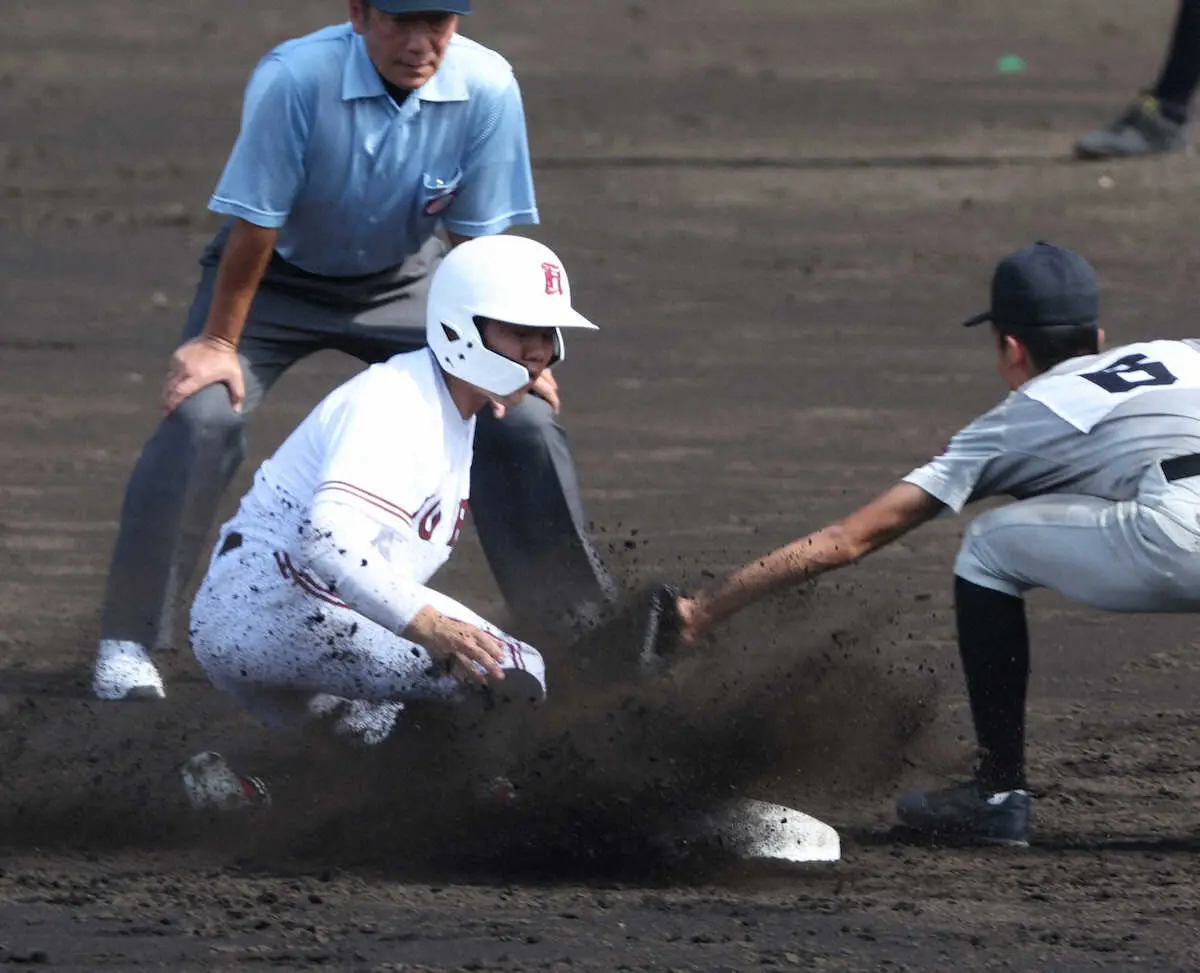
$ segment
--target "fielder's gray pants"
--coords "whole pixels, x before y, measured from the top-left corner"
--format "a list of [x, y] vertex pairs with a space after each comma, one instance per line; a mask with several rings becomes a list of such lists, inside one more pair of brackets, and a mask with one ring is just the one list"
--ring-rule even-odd
[[[424, 314], [430, 274], [446, 250], [436, 237], [400, 268], [362, 278], [334, 279], [308, 274], [277, 258], [272, 261], [249, 313], [239, 350], [247, 390], [242, 414], [233, 412], [225, 385], [209, 386], [190, 397], [162, 422], [143, 449], [127, 487], [103, 605], [101, 636], [163, 649], [172, 645], [181, 598], [200, 558], [221, 497], [245, 455], [244, 423], [277, 379], [293, 364], [318, 349], [337, 349], [370, 364], [425, 345]], [[545, 626], [566, 625], [572, 612], [601, 609], [613, 596], [613, 585], [587, 537], [576, 475], [566, 436], [545, 401], [532, 396], [499, 421], [486, 409], [478, 417], [472, 480], [472, 515], [486, 557], [503, 596], [516, 617]], [[221, 231], [202, 257], [202, 275], [183, 335], [184, 341], [200, 333], [206, 320], [226, 230]]]
[[1086, 496], [1054, 494], [1027, 499], [988, 511], [969, 525], [955, 565], [955, 574], [978, 585], [1019, 597], [1032, 588], [1052, 589], [1083, 605], [1114, 612], [1200, 612], [1200, 476], [1167, 483], [1159, 465], [1154, 463], [1143, 476], [1136, 499], [1119, 502]]

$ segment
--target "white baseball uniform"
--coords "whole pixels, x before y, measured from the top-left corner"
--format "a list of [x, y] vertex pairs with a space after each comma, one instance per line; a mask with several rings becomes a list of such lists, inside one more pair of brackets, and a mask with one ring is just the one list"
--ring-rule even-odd
[[1017, 596], [1034, 587], [1049, 587], [1083, 604], [1118, 612], [1200, 612], [1200, 474], [1200, 463], [1171, 464], [1169, 460], [1200, 454], [1200, 341], [1161, 340], [1127, 345], [1095, 355], [1072, 358], [1030, 381], [956, 435], [942, 455], [905, 477], [958, 513], [969, 501], [1009, 494], [1020, 501], [982, 514], [969, 525], [955, 567], [957, 575], [978, 585]]
[[504, 634], [462, 605], [425, 585], [451, 554], [467, 513], [475, 418], [462, 419], [431, 352], [423, 348], [370, 367], [328, 395], [261, 467], [235, 516], [223, 526], [205, 578], [191, 609], [191, 640], [196, 657], [212, 682], [271, 725], [283, 725], [307, 717], [312, 696], [322, 694], [379, 704], [387, 727], [406, 699], [455, 699], [464, 689], [417, 644], [399, 635], [424, 605], [493, 633], [506, 647], [505, 669], [530, 673], [545, 692], [544, 662], [536, 649]]

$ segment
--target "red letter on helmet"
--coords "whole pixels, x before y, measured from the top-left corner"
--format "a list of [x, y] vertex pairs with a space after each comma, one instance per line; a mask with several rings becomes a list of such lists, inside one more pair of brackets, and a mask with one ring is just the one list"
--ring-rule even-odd
[[562, 266], [552, 263], [546, 262], [542, 264], [545, 275], [545, 291], [547, 295], [563, 295], [562, 276]]

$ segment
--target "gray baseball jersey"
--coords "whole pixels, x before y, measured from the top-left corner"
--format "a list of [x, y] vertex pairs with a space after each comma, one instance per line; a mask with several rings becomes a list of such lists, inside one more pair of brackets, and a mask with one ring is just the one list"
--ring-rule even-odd
[[970, 501], [1001, 495], [1014, 496], [1019, 502], [985, 512], [970, 524], [954, 567], [957, 576], [1016, 597], [1035, 587], [1052, 588], [1079, 602], [1107, 610], [1149, 612], [1200, 611], [1200, 475], [1168, 482], [1159, 461], [1200, 452], [1200, 341], [1149, 341], [1072, 359], [1030, 381], [956, 435], [943, 454], [905, 477], [958, 513]]
[[1200, 340], [1148, 342], [1111, 349], [1100, 354], [1073, 358], [1029, 382], [956, 434], [941, 455], [904, 477], [959, 513], [971, 501], [1002, 495], [1024, 498], [1052, 493], [1078, 494], [1116, 501], [1132, 499], [1148, 466], [1167, 457], [1200, 452]]

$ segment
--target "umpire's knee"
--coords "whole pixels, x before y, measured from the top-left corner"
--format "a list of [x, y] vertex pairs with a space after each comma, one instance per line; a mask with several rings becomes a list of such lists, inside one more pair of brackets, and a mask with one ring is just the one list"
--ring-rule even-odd
[[244, 450], [243, 445], [244, 416], [232, 408], [227, 387], [221, 383], [204, 387], [185, 400], [176, 408], [167, 421], [176, 425], [186, 436], [196, 450], [206, 452], [231, 453], [240, 458]]
[[562, 428], [557, 424], [553, 410], [545, 400], [529, 394], [519, 405], [508, 410], [503, 419], [496, 419], [489, 409], [481, 413], [478, 423], [478, 434], [485, 449], [489, 447], [507, 451], [525, 451], [531, 449], [545, 449], [565, 438]]

